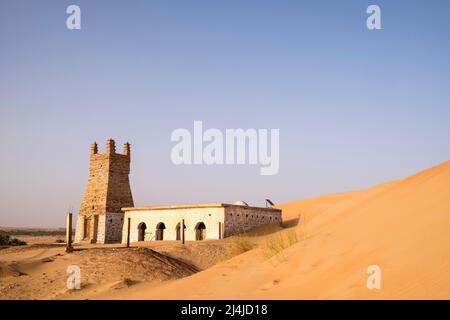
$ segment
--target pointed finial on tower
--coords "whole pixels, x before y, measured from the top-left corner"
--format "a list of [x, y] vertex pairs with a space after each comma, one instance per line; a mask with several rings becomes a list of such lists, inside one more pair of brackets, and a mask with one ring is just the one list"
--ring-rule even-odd
[[91, 145], [91, 154], [97, 154], [98, 152], [98, 146], [96, 142], [94, 141]]
[[106, 153], [109, 154], [115, 154], [116, 149], [115, 148], [115, 141], [111, 138], [110, 137], [107, 141], [106, 146]]
[[130, 145], [127, 140], [124, 144], [124, 152], [123, 150], [124, 155], [129, 156], [130, 156]]

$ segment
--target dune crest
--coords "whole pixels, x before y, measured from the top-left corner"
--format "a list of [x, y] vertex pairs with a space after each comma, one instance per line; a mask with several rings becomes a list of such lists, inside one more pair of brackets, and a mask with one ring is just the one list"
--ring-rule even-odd
[[[256, 249], [219, 264], [207, 270], [168, 284], [146, 289], [145, 284], [138, 286], [134, 293], [129, 293], [128, 298], [158, 299], [227, 299], [231, 298], [242, 299], [348, 299], [450, 299], [450, 162], [446, 162], [404, 179], [363, 190], [332, 195], [281, 205], [285, 221], [299, 218], [297, 227], [306, 234], [304, 239], [282, 252], [282, 259], [273, 258], [267, 261], [261, 254], [260, 249]], [[381, 290], [369, 290], [366, 285], [367, 267], [375, 264], [381, 268]]]

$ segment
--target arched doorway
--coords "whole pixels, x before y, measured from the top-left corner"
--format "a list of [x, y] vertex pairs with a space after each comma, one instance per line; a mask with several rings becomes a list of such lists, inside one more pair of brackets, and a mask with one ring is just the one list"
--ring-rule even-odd
[[198, 222], [195, 228], [195, 234], [196, 240], [204, 240], [206, 237], [206, 227], [204, 223], [202, 222]]
[[144, 241], [145, 239], [145, 234], [146, 228], [147, 228], [145, 223], [143, 222], [141, 222], [138, 226], [138, 241]]
[[[181, 223], [178, 223], [176, 227], [176, 240], [181, 240]], [[184, 225], [184, 229], [186, 230], [186, 225]]]
[[156, 236], [155, 240], [163, 240], [163, 235], [165, 227], [165, 224], [161, 222], [157, 224], [156, 231]]

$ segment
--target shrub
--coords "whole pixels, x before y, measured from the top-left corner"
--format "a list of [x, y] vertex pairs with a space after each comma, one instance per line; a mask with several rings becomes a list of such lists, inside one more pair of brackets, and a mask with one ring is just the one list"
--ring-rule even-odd
[[288, 240], [289, 246], [291, 246], [298, 242], [299, 241], [298, 239], [297, 232], [294, 230], [289, 230], [288, 233]]
[[272, 257], [277, 255], [287, 248], [293, 245], [298, 242], [298, 238], [297, 234], [295, 230], [288, 230], [288, 232], [280, 232], [268, 238], [265, 245], [263, 249], [263, 255], [268, 259], [272, 258]]
[[266, 258], [269, 259], [282, 251], [287, 247], [284, 240], [282, 233], [277, 233], [277, 234], [270, 237], [266, 240], [266, 244], [264, 248], [263, 249], [263, 253]]
[[17, 238], [13, 238], [12, 241], [11, 239], [9, 244], [13, 246], [17, 246], [26, 245], [26, 242], [18, 239]]
[[15, 246], [26, 245], [26, 242], [18, 239], [16, 238], [11, 239], [9, 235], [0, 234], [0, 245], [8, 245]]
[[8, 235], [0, 233], [0, 245], [9, 245], [10, 237]]
[[231, 239], [231, 255], [234, 256], [238, 255], [251, 250], [255, 247], [255, 244], [249, 238], [249, 237], [240, 236], [236, 236]]

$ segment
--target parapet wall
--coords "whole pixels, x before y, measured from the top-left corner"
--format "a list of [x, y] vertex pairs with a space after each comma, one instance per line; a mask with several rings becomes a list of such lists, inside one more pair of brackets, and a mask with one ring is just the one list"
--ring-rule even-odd
[[98, 148], [95, 142], [91, 145], [91, 151], [88, 181], [79, 213], [81, 215], [104, 214], [107, 212], [119, 213], [123, 207], [131, 207], [134, 205], [129, 181], [130, 165], [130, 144], [124, 143], [124, 154], [120, 154], [116, 153], [114, 140], [108, 139], [106, 146], [106, 153], [98, 153]]
[[225, 237], [246, 232], [263, 225], [272, 224], [281, 225], [282, 221], [281, 210], [272, 208], [264, 208], [235, 205], [226, 205], [225, 209], [224, 234]]

